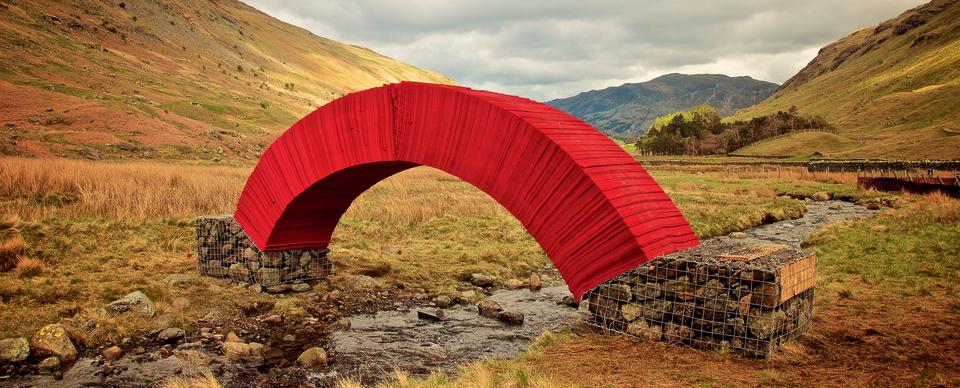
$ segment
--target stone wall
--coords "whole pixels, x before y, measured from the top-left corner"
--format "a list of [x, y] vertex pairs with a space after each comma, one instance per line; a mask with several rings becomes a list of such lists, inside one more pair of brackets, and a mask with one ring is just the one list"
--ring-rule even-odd
[[199, 270], [202, 275], [231, 280], [240, 283], [258, 284], [266, 290], [286, 291], [284, 285], [295, 285], [324, 278], [331, 273], [331, 264], [326, 255], [328, 249], [313, 249], [261, 252], [231, 216], [204, 216], [196, 219], [196, 230], [198, 261]]
[[738, 243], [709, 241], [700, 246], [661, 257], [608, 281], [589, 292], [586, 297], [593, 324], [607, 330], [637, 337], [706, 349], [728, 349], [748, 356], [765, 357], [775, 350], [778, 345], [801, 334], [811, 323], [817, 258], [811, 253], [781, 245], [746, 245]]

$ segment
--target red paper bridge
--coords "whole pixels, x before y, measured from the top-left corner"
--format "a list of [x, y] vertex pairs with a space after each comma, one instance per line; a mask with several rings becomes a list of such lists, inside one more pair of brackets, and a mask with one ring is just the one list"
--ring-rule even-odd
[[552, 107], [524, 98], [445, 85], [405, 82], [353, 93], [326, 104], [297, 122], [268, 148], [248, 180], [236, 207], [235, 219], [262, 251], [327, 247], [336, 224], [355, 198], [374, 184], [398, 172], [421, 165], [434, 167], [456, 176], [486, 192], [519, 219], [551, 259], [577, 300], [592, 288], [659, 255], [698, 245], [698, 240], [677, 208], [650, 175], [626, 152], [591, 126]]

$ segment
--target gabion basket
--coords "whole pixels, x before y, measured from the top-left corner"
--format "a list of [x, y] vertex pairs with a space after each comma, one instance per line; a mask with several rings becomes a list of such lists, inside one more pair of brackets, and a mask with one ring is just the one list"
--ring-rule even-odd
[[232, 216], [207, 216], [196, 218], [196, 236], [198, 259], [198, 270], [201, 275], [230, 280], [234, 282], [256, 284], [266, 288], [287, 284], [296, 284], [324, 278], [330, 274], [332, 266], [327, 257], [328, 249], [304, 249], [280, 251], [261, 252], [237, 223]]
[[660, 257], [604, 283], [590, 291], [585, 297], [591, 317], [590, 323], [605, 330], [641, 338], [704, 349], [724, 349], [754, 357], [766, 357], [785, 341], [797, 337], [807, 329], [812, 319], [814, 289], [816, 277], [816, 258], [813, 253], [780, 245], [750, 245], [711, 241], [700, 246]]

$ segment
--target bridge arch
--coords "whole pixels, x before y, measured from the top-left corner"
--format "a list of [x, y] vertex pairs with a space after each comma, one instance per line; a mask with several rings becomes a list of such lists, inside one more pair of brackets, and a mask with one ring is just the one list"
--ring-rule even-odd
[[338, 221], [356, 197], [377, 182], [406, 169], [423, 165], [446, 171], [483, 190], [516, 217], [549, 256], [577, 300], [598, 284], [661, 255], [699, 244], [686, 220], [651, 176], [625, 151], [586, 123], [546, 105], [524, 98], [453, 86], [404, 82], [353, 93], [322, 106], [293, 125], [265, 151], [239, 198], [235, 218], [257, 247], [264, 251], [327, 247]]

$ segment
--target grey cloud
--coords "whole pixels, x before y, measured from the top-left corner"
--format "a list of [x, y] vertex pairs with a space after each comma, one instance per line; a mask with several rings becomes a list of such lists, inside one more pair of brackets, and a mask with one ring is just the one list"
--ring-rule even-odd
[[251, 6], [322, 36], [364, 46], [411, 64], [442, 72], [467, 86], [487, 88], [541, 100], [572, 95], [580, 91], [644, 80], [675, 71], [724, 73], [782, 82], [815, 56], [817, 49], [862, 27], [871, 26], [921, 3], [917, 0], [810, 0], [801, 2], [784, 0], [670, 1], [417, 1], [349, 0], [314, 1], [249, 0]]

